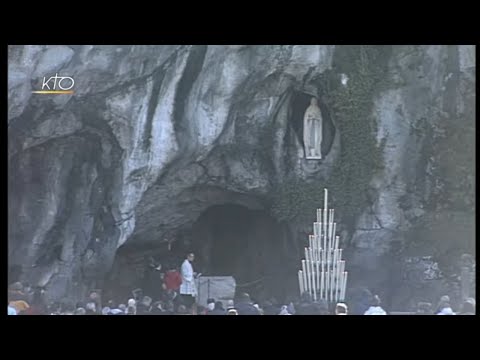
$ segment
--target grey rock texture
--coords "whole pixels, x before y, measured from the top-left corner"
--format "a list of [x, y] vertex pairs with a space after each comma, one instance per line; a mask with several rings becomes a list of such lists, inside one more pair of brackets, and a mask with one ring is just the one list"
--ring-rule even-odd
[[[45, 286], [51, 299], [82, 296], [88, 288], [102, 286], [104, 277], [112, 267], [117, 249], [125, 244], [158, 244], [192, 226], [204, 211], [211, 206], [232, 203], [254, 210], [266, 209], [275, 185], [288, 176], [311, 180], [328, 177], [342, 150], [339, 131], [330, 133], [331, 147], [322, 161], [314, 162], [304, 160], [301, 140], [291, 124], [293, 99], [300, 94], [321, 95], [315, 79], [331, 69], [336, 46], [252, 46], [186, 46], [72, 46], [9, 46], [8, 86], [9, 162], [9, 270], [17, 271], [21, 279]], [[426, 206], [434, 195], [437, 179], [428, 173], [435, 164], [430, 135], [411, 132], [425, 124], [433, 131], [441, 131], [438, 119], [455, 118], [460, 114], [470, 121], [474, 120], [475, 50], [473, 46], [438, 46], [393, 46], [388, 73], [392, 84], [376, 95], [372, 111], [378, 122], [377, 141], [385, 141], [384, 156], [385, 168], [372, 179], [371, 203], [357, 220], [355, 231], [349, 235], [349, 261], [360, 282], [366, 271], [372, 274], [365, 285], [383, 289], [390, 273], [377, 267], [387, 265], [394, 245], [405, 242], [405, 234], [433, 210]], [[57, 96], [32, 94], [41, 84], [41, 79], [56, 73], [75, 78], [74, 94]], [[300, 257], [301, 246], [295, 245], [294, 250], [293, 258]], [[293, 230], [292, 241], [299, 244], [298, 234]], [[302, 227], [297, 224], [288, 224], [294, 230]], [[421, 256], [430, 256], [428, 247]]]

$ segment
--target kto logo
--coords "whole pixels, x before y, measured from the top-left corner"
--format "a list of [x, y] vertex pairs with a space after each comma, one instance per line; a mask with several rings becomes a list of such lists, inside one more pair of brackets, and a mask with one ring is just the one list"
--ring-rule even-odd
[[33, 91], [31, 93], [42, 94], [74, 94], [73, 87], [75, 82], [72, 77], [59, 76], [56, 73], [55, 76], [51, 76], [48, 80], [44, 76], [41, 90]]

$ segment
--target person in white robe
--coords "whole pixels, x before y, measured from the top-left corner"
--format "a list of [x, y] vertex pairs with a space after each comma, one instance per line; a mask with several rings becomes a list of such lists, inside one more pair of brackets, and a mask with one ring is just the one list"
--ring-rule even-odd
[[197, 291], [195, 281], [195, 274], [193, 270], [192, 263], [194, 259], [194, 253], [189, 253], [186, 258], [182, 264], [181, 269], [182, 283], [180, 287], [180, 294], [182, 298], [185, 305], [190, 309], [195, 302], [195, 298], [197, 295]]

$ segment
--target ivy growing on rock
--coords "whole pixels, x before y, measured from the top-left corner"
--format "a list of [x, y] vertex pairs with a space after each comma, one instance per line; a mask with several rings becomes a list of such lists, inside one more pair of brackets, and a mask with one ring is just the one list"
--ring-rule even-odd
[[[338, 46], [334, 57], [335, 73], [321, 79], [321, 87], [324, 93], [324, 100], [333, 112], [335, 125], [340, 134], [341, 151], [330, 178], [323, 181], [319, 180], [306, 182], [298, 179], [288, 179], [280, 184], [275, 191], [271, 213], [280, 220], [290, 220], [301, 217], [311, 217], [317, 207], [323, 203], [323, 188], [328, 187], [332, 196], [330, 204], [337, 209], [345, 225], [352, 227], [355, 219], [367, 205], [367, 195], [373, 174], [383, 167], [383, 143], [377, 145], [376, 134], [376, 121], [372, 114], [374, 96], [380, 88], [386, 87], [386, 72], [390, 51], [389, 46]], [[349, 79], [346, 86], [339, 86], [339, 73], [346, 73]]]

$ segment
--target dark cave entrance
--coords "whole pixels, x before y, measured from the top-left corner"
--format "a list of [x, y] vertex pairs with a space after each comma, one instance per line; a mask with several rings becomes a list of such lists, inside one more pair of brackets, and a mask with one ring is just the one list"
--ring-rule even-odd
[[[250, 211], [246, 207], [230, 204], [212, 206], [204, 212], [193, 226], [193, 246], [198, 255], [199, 266], [203, 267], [205, 275], [234, 276], [239, 280], [245, 280], [250, 281], [255, 277], [264, 275], [264, 269], [262, 265], [267, 256], [265, 242], [257, 244], [256, 251], [252, 251], [254, 244], [255, 231], [252, 227], [256, 220], [256, 211]], [[255, 256], [255, 261], [249, 257], [251, 252]], [[250, 262], [255, 263], [254, 267], [247, 266]], [[272, 230], [265, 224], [265, 231]]]
[[292, 280], [296, 275], [296, 261], [295, 250], [286, 224], [280, 224], [275, 220], [264, 210], [251, 210], [246, 207], [234, 204], [214, 205], [204, 211], [192, 227], [192, 248], [196, 255], [196, 266], [204, 275], [219, 276], [233, 276], [237, 284], [237, 292], [249, 292], [254, 298], [262, 299], [272, 296], [283, 300], [291, 292]]
[[[313, 95], [302, 92], [295, 92], [292, 97], [290, 117], [290, 122], [300, 143], [304, 148], [303, 135], [303, 120], [305, 112], [309, 105]], [[321, 145], [322, 156], [327, 156], [332, 146], [336, 131], [332, 121], [330, 112], [328, 108], [320, 98], [319, 101], [319, 105], [322, 115], [322, 147]]]
[[136, 288], [143, 288], [146, 294], [155, 296], [156, 289], [161, 285], [161, 280], [150, 267], [151, 259], [157, 264], [161, 263], [165, 270], [168, 265], [180, 266], [187, 252], [195, 252], [194, 270], [204, 276], [234, 276], [237, 286], [237, 292], [248, 292], [255, 299], [260, 301], [272, 296], [281, 301], [298, 295], [297, 273], [298, 269], [298, 250], [293, 242], [294, 237], [287, 224], [279, 223], [264, 210], [253, 209], [232, 203], [209, 206], [190, 227], [179, 229], [170, 248], [164, 243], [127, 243], [118, 249], [112, 269], [106, 280], [105, 292], [108, 297], [124, 299], [132, 296], [131, 291]]

